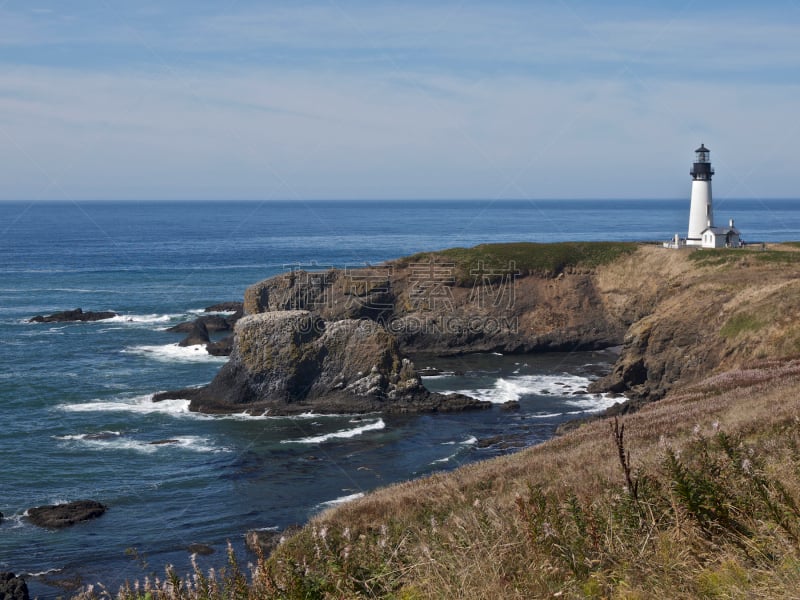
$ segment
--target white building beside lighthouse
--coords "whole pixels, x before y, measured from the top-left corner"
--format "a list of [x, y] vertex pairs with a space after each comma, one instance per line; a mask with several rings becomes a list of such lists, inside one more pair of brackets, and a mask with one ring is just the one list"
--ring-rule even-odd
[[699, 148], [695, 150], [695, 158], [691, 172], [692, 180], [689, 225], [687, 238], [683, 240], [676, 234], [674, 240], [664, 245], [673, 248], [688, 246], [709, 248], [738, 247], [742, 245], [740, 233], [731, 218], [727, 227], [714, 227], [713, 201], [711, 183], [714, 172], [710, 162], [710, 150], [702, 144]]

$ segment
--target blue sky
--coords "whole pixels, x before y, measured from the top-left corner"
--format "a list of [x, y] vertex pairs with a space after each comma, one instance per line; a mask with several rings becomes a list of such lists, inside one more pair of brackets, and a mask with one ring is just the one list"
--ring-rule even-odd
[[150, 2], [0, 0], [0, 199], [85, 199], [680, 198], [688, 195], [691, 152], [702, 142], [712, 149], [717, 197], [798, 197], [797, 158], [800, 154], [800, 0], [765, 2], [520, 2], [401, 2], [360, 1], [256, 2], [241, 0]]

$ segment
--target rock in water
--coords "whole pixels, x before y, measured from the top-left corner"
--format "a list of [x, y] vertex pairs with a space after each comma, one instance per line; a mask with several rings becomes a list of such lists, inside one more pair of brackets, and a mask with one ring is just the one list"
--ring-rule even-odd
[[192, 328], [187, 337], [179, 343], [179, 346], [183, 347], [208, 344], [210, 340], [208, 332], [204, 322], [198, 319], [192, 324]]
[[463, 409], [484, 406], [481, 402], [464, 396], [432, 394], [425, 389], [411, 361], [401, 356], [394, 336], [374, 321], [349, 319], [327, 322], [309, 311], [291, 310], [260, 313], [241, 318], [236, 325], [234, 347], [230, 360], [209, 385], [203, 388], [157, 394], [155, 400], [180, 397], [190, 398], [192, 411], [213, 412], [268, 411], [272, 414], [295, 414], [311, 410], [324, 413], [381, 411], [392, 412], [408, 412]]
[[59, 312], [46, 316], [38, 315], [30, 319], [29, 322], [43, 323], [56, 322], [86, 322], [102, 320], [112, 318], [118, 316], [117, 313], [110, 311], [103, 311], [95, 312], [91, 311], [85, 312], [80, 308]]
[[0, 572], [0, 600], [29, 600], [29, 594], [26, 582], [22, 577], [17, 577], [13, 572]]
[[61, 504], [39, 506], [28, 510], [27, 515], [32, 523], [41, 527], [54, 529], [66, 527], [84, 521], [99, 517], [106, 511], [107, 507], [99, 502], [91, 500], [82, 500]]

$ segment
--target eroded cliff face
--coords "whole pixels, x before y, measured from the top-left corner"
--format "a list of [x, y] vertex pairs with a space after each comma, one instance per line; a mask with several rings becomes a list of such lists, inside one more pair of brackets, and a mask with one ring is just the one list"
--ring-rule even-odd
[[483, 403], [459, 394], [444, 395], [429, 393], [422, 384], [412, 362], [399, 352], [395, 337], [374, 321], [347, 319], [327, 322], [308, 310], [286, 310], [265, 312], [247, 316], [237, 321], [234, 337], [234, 348], [229, 361], [207, 387], [160, 394], [157, 398], [179, 397], [191, 399], [191, 409], [203, 412], [263, 412], [280, 415], [301, 413], [310, 411], [327, 413], [348, 412], [409, 412], [473, 408], [482, 407]]
[[661, 398], [676, 385], [693, 383], [717, 372], [746, 368], [755, 361], [792, 358], [800, 355], [800, 253], [792, 245], [775, 245], [768, 250], [670, 251], [655, 248], [639, 253], [641, 273], [638, 277], [631, 273], [631, 280], [652, 280], [648, 273], [656, 273], [661, 259], [670, 262], [661, 266], [662, 285], [653, 284], [653, 303], [644, 302], [643, 288], [630, 290], [630, 302], [652, 306], [649, 311], [631, 323], [625, 335], [620, 357], [610, 374], [590, 386], [590, 390], [622, 392], [637, 400], [652, 400]]
[[731, 251], [671, 250], [645, 245], [596, 267], [569, 266], [551, 273], [493, 274], [478, 269], [468, 270], [434, 254], [419, 263], [404, 260], [366, 269], [317, 273], [296, 272], [267, 279], [246, 290], [245, 311], [250, 314], [302, 308], [330, 322], [345, 319], [368, 319], [395, 337], [400, 353], [430, 352], [444, 354], [493, 351], [511, 353], [582, 350], [622, 345], [620, 357], [611, 374], [592, 385], [594, 391], [612, 391], [647, 400], [661, 398], [674, 384], [692, 382], [722, 368], [735, 368], [755, 359], [788, 357], [800, 353], [800, 295], [800, 253], [793, 246], [777, 246], [765, 252], [750, 250]]

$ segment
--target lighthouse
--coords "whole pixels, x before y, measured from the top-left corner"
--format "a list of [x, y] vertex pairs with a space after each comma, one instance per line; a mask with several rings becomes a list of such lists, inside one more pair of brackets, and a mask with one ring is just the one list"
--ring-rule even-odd
[[711, 183], [714, 172], [709, 159], [710, 151], [702, 143], [699, 148], [695, 150], [695, 159], [690, 173], [692, 181], [690, 211], [688, 235], [686, 239], [681, 239], [677, 233], [673, 239], [663, 244], [667, 248], [682, 248], [688, 246], [708, 248], [738, 248], [744, 245], [740, 231], [734, 226], [734, 220], [730, 219], [727, 227], [715, 227], [713, 211]]
[[695, 159], [690, 174], [692, 178], [690, 216], [688, 233], [686, 244], [690, 246], [703, 246], [703, 232], [709, 228], [713, 228], [713, 212], [711, 183], [714, 172], [709, 159], [710, 151], [702, 143], [699, 148], [695, 150]]

